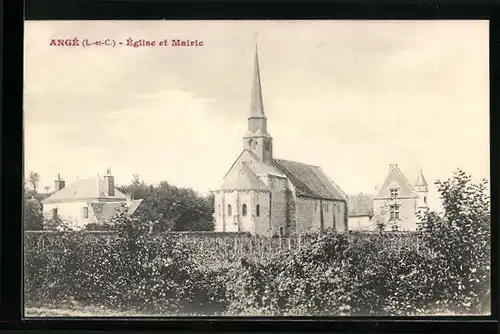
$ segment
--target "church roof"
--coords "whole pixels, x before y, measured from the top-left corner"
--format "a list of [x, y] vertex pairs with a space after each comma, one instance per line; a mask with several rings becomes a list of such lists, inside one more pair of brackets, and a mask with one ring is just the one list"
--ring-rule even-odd
[[424, 187], [428, 186], [427, 182], [423, 174], [422, 170], [420, 170], [420, 173], [417, 179], [415, 186], [426, 186]]
[[125, 200], [125, 195], [117, 189], [115, 187], [114, 196], [109, 196], [105, 191], [105, 180], [95, 177], [93, 178], [90, 178], [78, 180], [72, 183], [58, 191], [51, 196], [44, 200], [42, 203], [52, 203], [60, 201], [70, 200], [77, 199], [91, 199], [104, 198], [120, 200]]
[[255, 60], [254, 71], [252, 91], [251, 100], [251, 106], [250, 117], [258, 117], [265, 118], [263, 102], [260, 74], [258, 54], [257, 48], [256, 46], [255, 55]]
[[259, 178], [245, 162], [240, 162], [237, 167], [230, 172], [225, 178], [221, 189], [228, 190], [268, 190], [268, 188]]
[[302, 196], [325, 199], [345, 200], [347, 196], [343, 192], [337, 185], [326, 176], [320, 167], [305, 164], [293, 161], [278, 159], [274, 159], [273, 162], [278, 169], [285, 174], [295, 187], [298, 195]]
[[348, 216], [352, 217], [367, 216], [373, 216], [373, 196], [360, 193], [362, 194], [357, 195], [349, 196], [348, 203]]

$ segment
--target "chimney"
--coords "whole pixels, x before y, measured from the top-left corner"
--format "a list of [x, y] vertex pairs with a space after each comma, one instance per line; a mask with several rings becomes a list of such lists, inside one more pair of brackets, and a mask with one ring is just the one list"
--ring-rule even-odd
[[65, 181], [61, 179], [60, 174], [58, 174], [58, 176], [54, 183], [54, 189], [56, 192], [60, 190], [65, 187]]
[[105, 192], [108, 196], [113, 196], [115, 195], [114, 190], [115, 192], [114, 178], [111, 174], [111, 170], [108, 167], [106, 175], [104, 176]]

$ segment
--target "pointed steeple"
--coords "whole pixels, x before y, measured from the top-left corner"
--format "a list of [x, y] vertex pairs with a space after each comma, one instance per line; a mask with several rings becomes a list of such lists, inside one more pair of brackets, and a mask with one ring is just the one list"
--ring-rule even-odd
[[255, 46], [255, 54], [254, 71], [252, 91], [251, 99], [251, 103], [250, 118], [265, 118], [262, 94], [260, 74], [257, 43]]
[[428, 185], [426, 180], [423, 174], [422, 170], [420, 170], [420, 173], [417, 179], [415, 186], [420, 187], [427, 187]]

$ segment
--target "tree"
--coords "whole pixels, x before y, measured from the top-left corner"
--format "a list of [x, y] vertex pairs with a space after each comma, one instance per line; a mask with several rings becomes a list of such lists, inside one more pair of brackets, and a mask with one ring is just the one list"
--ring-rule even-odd
[[183, 188], [175, 186], [164, 181], [157, 185], [150, 185], [141, 180], [137, 174], [134, 176], [130, 185], [119, 187], [120, 191], [133, 194], [135, 199], [143, 198], [150, 209], [152, 216], [152, 220], [157, 221], [159, 230], [192, 231], [208, 231], [214, 229], [212, 216], [214, 205], [213, 196], [204, 197], [199, 195], [193, 190], [189, 188]]
[[40, 177], [39, 173], [35, 172], [30, 172], [28, 176], [28, 182], [33, 190], [36, 192], [37, 192], [39, 184], [40, 178]]
[[489, 298], [490, 290], [490, 280], [491, 222], [490, 199], [488, 189], [488, 181], [484, 179], [474, 184], [470, 175], [461, 170], [457, 170], [451, 178], [445, 181], [436, 181], [435, 183], [441, 198], [444, 211], [440, 213], [431, 211], [420, 215], [420, 229], [429, 248], [436, 254], [436, 258], [446, 275], [442, 279], [446, 279], [445, 291], [449, 305], [459, 305], [459, 312], [470, 313], [482, 312], [479, 307]]
[[42, 207], [40, 203], [37, 199], [33, 198], [34, 199], [29, 199], [25, 200], [24, 205], [24, 230], [41, 230], [43, 227], [43, 216]]

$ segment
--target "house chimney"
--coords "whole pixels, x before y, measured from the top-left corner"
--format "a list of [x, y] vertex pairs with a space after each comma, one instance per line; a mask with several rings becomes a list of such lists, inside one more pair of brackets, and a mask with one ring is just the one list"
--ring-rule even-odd
[[61, 177], [59, 173], [58, 176], [54, 183], [54, 189], [56, 192], [60, 190], [65, 187], [65, 181], [61, 179]]
[[114, 178], [111, 174], [111, 171], [109, 167], [105, 176], [104, 175], [105, 193], [109, 196], [114, 196], [115, 194], [114, 190], [115, 192]]

